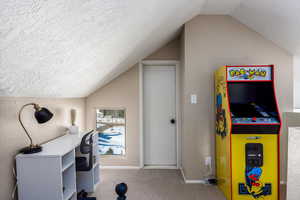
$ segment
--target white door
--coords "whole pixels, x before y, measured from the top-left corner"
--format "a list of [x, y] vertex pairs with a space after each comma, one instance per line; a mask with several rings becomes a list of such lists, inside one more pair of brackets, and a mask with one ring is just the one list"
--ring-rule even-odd
[[144, 119], [144, 166], [176, 166], [177, 162], [176, 149], [176, 98], [176, 93], [175, 66], [144, 66], [143, 76], [144, 78], [143, 88], [144, 94], [143, 93]]

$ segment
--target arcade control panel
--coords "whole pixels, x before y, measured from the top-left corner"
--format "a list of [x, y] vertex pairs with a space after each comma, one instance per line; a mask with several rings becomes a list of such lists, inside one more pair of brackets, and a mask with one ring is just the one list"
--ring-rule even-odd
[[272, 117], [268, 118], [264, 118], [258, 117], [260, 118], [254, 117], [250, 118], [232, 118], [232, 123], [235, 124], [278, 124], [279, 122], [276, 118]]
[[232, 109], [231, 113], [232, 121], [233, 124], [277, 124], [280, 122], [279, 121], [276, 116], [276, 113], [267, 111], [260, 106], [259, 106], [254, 103], [250, 103], [252, 104], [243, 104], [231, 105]]

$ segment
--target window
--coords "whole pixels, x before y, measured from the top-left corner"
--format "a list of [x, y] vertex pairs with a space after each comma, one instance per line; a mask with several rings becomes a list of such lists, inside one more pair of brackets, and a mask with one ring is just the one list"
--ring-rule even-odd
[[99, 150], [101, 155], [125, 155], [125, 134], [126, 130], [125, 115], [125, 109], [96, 109], [96, 129], [99, 135]]

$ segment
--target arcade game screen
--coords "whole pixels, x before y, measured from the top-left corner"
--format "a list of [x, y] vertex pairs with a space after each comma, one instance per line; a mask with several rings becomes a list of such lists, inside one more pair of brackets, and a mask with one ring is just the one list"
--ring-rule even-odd
[[232, 120], [234, 124], [252, 124], [267, 123], [274, 124], [279, 123], [279, 119], [276, 106], [272, 82], [231, 82], [233, 83], [228, 83], [228, 87], [230, 103], [230, 108]]

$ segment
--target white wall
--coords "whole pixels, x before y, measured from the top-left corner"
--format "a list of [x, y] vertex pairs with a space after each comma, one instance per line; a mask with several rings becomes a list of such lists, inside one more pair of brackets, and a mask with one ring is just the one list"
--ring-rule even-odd
[[10, 195], [13, 189], [14, 181], [12, 173], [12, 169], [15, 161], [14, 157], [18, 152], [18, 150], [30, 144], [28, 139], [18, 120], [18, 111], [24, 104], [34, 102], [43, 107], [47, 107], [54, 115], [50, 121], [44, 124], [38, 124], [34, 117], [34, 111], [32, 107], [26, 107], [21, 115], [25, 126], [32, 137], [35, 144], [39, 144], [55, 138], [64, 134], [67, 126], [71, 125], [70, 109], [76, 109], [77, 113], [77, 118], [76, 123], [83, 131], [85, 128], [85, 122], [84, 118], [85, 108], [85, 98], [63, 99], [39, 98], [26, 98], [0, 97], [0, 171], [0, 199], [6, 200], [10, 199]]
[[[139, 71], [137, 63], [127, 71], [93, 93], [86, 98], [86, 120], [87, 128], [94, 129], [96, 123], [95, 116], [96, 118], [95, 108], [126, 108], [126, 156], [115, 156], [106, 155], [101, 157], [101, 166], [131, 166], [140, 167], [140, 159], [139, 118]], [[176, 38], [171, 41], [144, 59], [149, 60], [178, 60], [180, 53], [180, 43], [179, 38]]]
[[294, 71], [293, 75], [294, 81], [294, 109], [297, 109], [295, 110], [300, 111], [300, 56], [294, 56], [293, 59], [293, 67]]
[[[200, 15], [186, 23], [184, 31], [185, 36], [184, 49], [185, 47], [184, 76], [184, 100], [183, 107], [184, 112], [183, 116], [184, 120], [183, 129], [183, 150], [182, 154], [183, 162], [183, 167], [185, 174], [188, 179], [202, 179], [208, 173], [205, 166], [205, 157], [210, 156], [214, 157], [214, 140], [215, 132], [214, 109], [214, 101], [213, 96], [214, 92], [213, 73], [219, 66], [241, 64], [275, 64], [275, 84], [280, 110], [282, 112], [290, 112], [293, 108], [293, 58], [288, 52], [279, 47], [256, 32], [229, 16], [208, 16]], [[189, 100], [190, 94], [198, 94], [198, 104], [190, 105]], [[282, 151], [286, 151], [286, 145], [282, 144]], [[282, 137], [286, 137], [286, 133], [282, 133]], [[285, 163], [283, 159], [282, 166], [284, 168]]]

